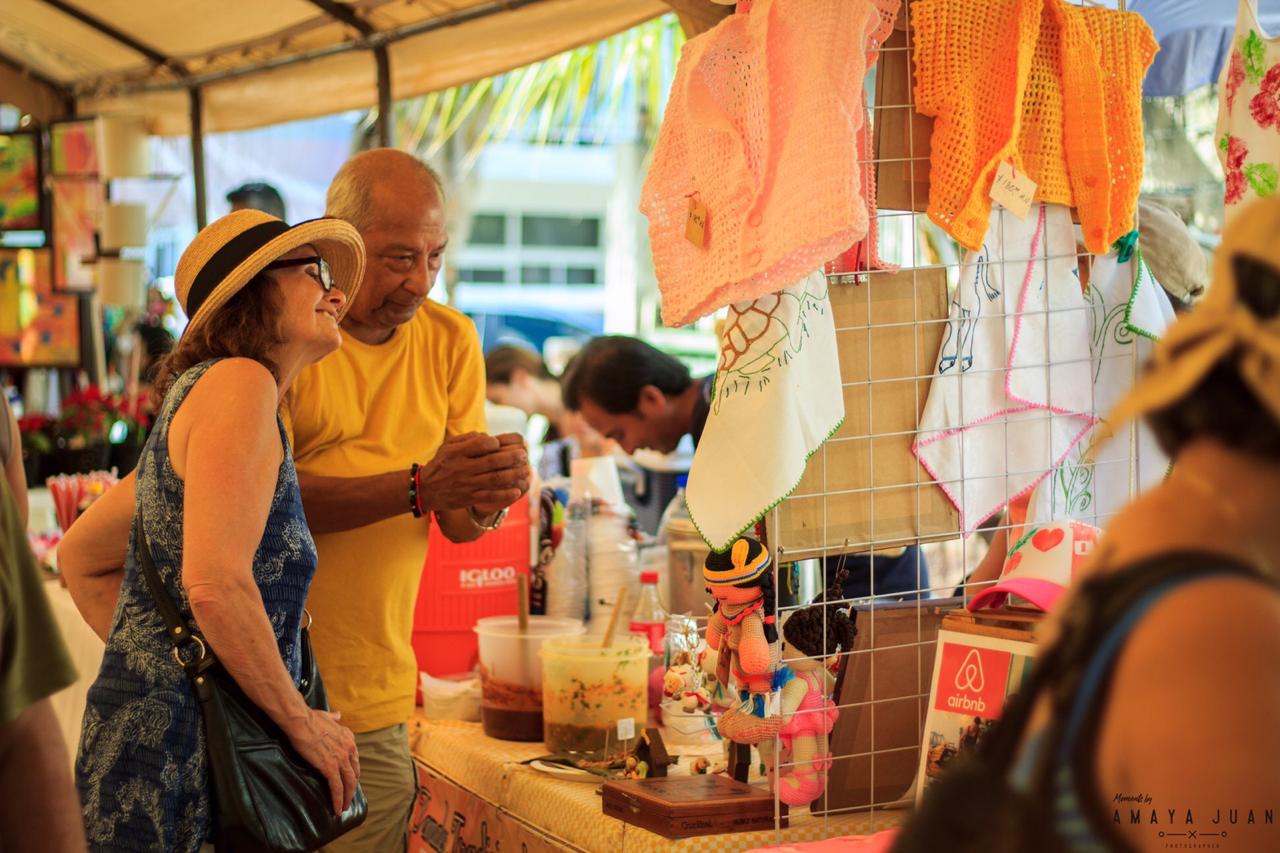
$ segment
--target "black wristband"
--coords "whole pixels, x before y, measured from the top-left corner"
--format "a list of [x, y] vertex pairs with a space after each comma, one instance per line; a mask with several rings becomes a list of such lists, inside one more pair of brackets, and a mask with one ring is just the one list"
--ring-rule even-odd
[[414, 518], [421, 518], [423, 514], [420, 503], [418, 491], [419, 487], [418, 478], [420, 467], [419, 463], [413, 463], [411, 467], [409, 485], [409, 502], [410, 510]]

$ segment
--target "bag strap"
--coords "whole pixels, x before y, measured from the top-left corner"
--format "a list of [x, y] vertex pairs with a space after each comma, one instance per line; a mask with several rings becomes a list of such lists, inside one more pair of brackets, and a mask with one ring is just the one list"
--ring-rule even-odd
[[[166, 627], [166, 633], [173, 644], [174, 658], [190, 677], [194, 677], [214, 664], [216, 660], [202, 637], [192, 629], [165, 588], [154, 562], [144, 530], [141, 510], [135, 513], [134, 530], [138, 560], [144, 579]], [[185, 647], [193, 643], [198, 645], [198, 657], [184, 657], [182, 653]]]
[[1096, 754], [1089, 748], [1100, 725], [1115, 673], [1115, 666], [1127, 638], [1149, 610], [1172, 592], [1189, 582], [1224, 577], [1239, 577], [1256, 581], [1274, 590], [1280, 590], [1280, 583], [1253, 567], [1222, 556], [1205, 553], [1186, 553], [1161, 557], [1135, 568], [1145, 569], [1140, 579], [1127, 579], [1132, 585], [1127, 598], [1130, 604], [1124, 611], [1109, 614], [1111, 619], [1102, 625], [1089, 658], [1078, 661], [1072, 692], [1062, 691], [1058, 698], [1059, 740], [1045, 751], [1052, 753], [1051, 772], [1068, 766], [1074, 792], [1082, 814], [1099, 837], [1120, 843], [1110, 823], [1090, 819], [1091, 809], [1098, 801], [1094, 783]]
[[[999, 723], [978, 744], [976, 753], [993, 766], [1010, 769], [1024, 741], [1028, 725], [1041, 697], [1047, 695], [1054, 713], [1030, 780], [1034, 790], [1052, 781], [1066, 732], [1065, 727], [1088, 667], [1113, 629], [1137, 606], [1144, 609], [1154, 603], [1153, 590], [1162, 594], [1190, 580], [1221, 574], [1234, 574], [1271, 582], [1254, 568], [1230, 562], [1218, 555], [1188, 555], [1174, 563], [1167, 555], [1147, 560], [1120, 571], [1093, 576], [1083, 582], [1079, 592], [1065, 613], [1057, 642], [1040, 653], [1022, 689], [1006, 705]], [[1090, 722], [1094, 722], [1101, 707], [1095, 702], [1090, 709]], [[1089, 731], [1088, 722], [1080, 731]], [[1105, 686], [1098, 695], [1105, 695]]]

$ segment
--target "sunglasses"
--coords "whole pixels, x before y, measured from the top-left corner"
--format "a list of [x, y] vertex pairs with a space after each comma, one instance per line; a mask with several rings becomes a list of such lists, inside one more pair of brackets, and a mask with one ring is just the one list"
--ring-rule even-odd
[[299, 266], [316, 265], [319, 271], [318, 277], [314, 275], [310, 276], [323, 288], [324, 293], [329, 293], [334, 286], [331, 268], [325, 259], [319, 256], [309, 256], [300, 258], [280, 260], [270, 263], [262, 269], [266, 270], [281, 269]]

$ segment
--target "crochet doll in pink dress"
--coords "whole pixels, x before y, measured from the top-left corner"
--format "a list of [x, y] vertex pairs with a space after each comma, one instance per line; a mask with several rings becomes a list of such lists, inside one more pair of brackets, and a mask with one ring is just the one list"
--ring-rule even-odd
[[782, 688], [782, 725], [779, 736], [783, 749], [790, 751], [792, 768], [781, 776], [777, 789], [780, 800], [791, 806], [807, 805], [822, 795], [826, 785], [826, 771], [831, 763], [828, 738], [838, 716], [836, 705], [830, 698], [835, 680], [827, 666], [836, 654], [851, 651], [856, 633], [856, 626], [849, 610], [840, 604], [825, 602], [841, 597], [842, 570], [828, 591], [808, 607], [792, 615], [783, 625], [785, 667], [793, 676]]

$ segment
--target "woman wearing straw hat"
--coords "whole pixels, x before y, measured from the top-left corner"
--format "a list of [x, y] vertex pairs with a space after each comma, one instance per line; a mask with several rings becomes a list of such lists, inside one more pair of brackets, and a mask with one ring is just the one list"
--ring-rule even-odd
[[[1143, 415], [1174, 463], [1169, 477], [1117, 514], [1096, 546], [1090, 564], [1056, 609], [1023, 695], [1043, 699], [1005, 703], [1002, 719], [977, 747], [978, 761], [925, 795], [922, 810], [899, 838], [899, 850], [940, 849], [933, 843], [969, 826], [965, 849], [1163, 850], [1176, 843], [1234, 850], [1278, 850], [1280, 715], [1280, 487], [1280, 195], [1242, 209], [1223, 234], [1208, 295], [1167, 330], [1143, 378], [1108, 420], [1112, 428]], [[1055, 840], [1027, 844], [1026, 827], [1048, 830]], [[1009, 743], [1020, 748], [1011, 772], [1005, 773]], [[1025, 795], [1018, 802], [998, 790], [1007, 785]]]
[[[161, 582], [188, 621], [196, 624], [216, 657], [251, 699], [279, 725], [300, 754], [329, 778], [335, 814], [350, 804], [360, 774], [353, 737], [334, 714], [310, 710], [298, 690], [300, 626], [316, 555], [301, 504], [291, 452], [276, 410], [298, 371], [341, 346], [338, 323], [363, 277], [363, 242], [352, 226], [329, 218], [290, 226], [259, 211], [238, 211], [216, 221], [199, 233], [178, 262], [176, 292], [190, 323], [173, 351], [160, 364], [155, 390], [161, 409], [137, 470], [93, 506], [64, 538], [59, 561], [81, 615], [107, 643], [101, 670], [89, 693], [76, 769], [92, 849], [197, 851], [211, 839], [210, 786], [197, 702], [139, 566], [136, 550], [148, 546]], [[145, 542], [132, 543], [127, 553], [105, 553], [100, 543], [125, 541], [137, 512]]]

